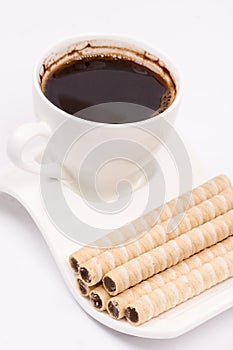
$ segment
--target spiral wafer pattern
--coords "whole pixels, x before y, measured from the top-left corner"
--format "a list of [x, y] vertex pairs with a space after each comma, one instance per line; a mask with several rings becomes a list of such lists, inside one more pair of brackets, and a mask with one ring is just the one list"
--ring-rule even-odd
[[[215, 218], [216, 217], [225, 213], [233, 208], [233, 191], [232, 187], [228, 187], [226, 190], [210, 199], [203, 202], [198, 205], [187, 210], [185, 214], [180, 214], [163, 222], [160, 224], [154, 226], [150, 231], [146, 232], [142, 237], [131, 243], [130, 243], [123, 247], [110, 249], [104, 252], [98, 256], [91, 259], [82, 264], [80, 268], [80, 273], [83, 280], [90, 286], [95, 284], [102, 280], [103, 276], [115, 268], [132, 260], [149, 251], [154, 249], [192, 229]], [[167, 231], [171, 221], [173, 222], [173, 231]], [[134, 260], [134, 266], [139, 262]]]
[[160, 288], [156, 289], [150, 293], [144, 295], [140, 298], [128, 305], [125, 313], [128, 321], [133, 325], [139, 325], [151, 319], [185, 301], [197, 295], [215, 285], [233, 276], [233, 250], [224, 255], [214, 258], [209, 262], [199, 267], [171, 282], [169, 282]]
[[198, 253], [174, 266], [164, 271], [159, 273], [129, 289], [121, 293], [115, 297], [110, 298], [110, 295], [107, 301], [107, 310], [112, 317], [117, 319], [121, 319], [125, 314], [125, 309], [131, 302], [156, 289], [175, 279], [179, 278], [181, 275], [186, 274], [192, 270], [198, 268], [204, 264], [212, 260], [213, 258], [224, 255], [228, 252], [233, 250], [233, 237], [229, 237], [223, 241], [212, 246]]
[[109, 293], [114, 296], [161, 271], [162, 271], [170, 267], [204, 249], [211, 246], [233, 234], [233, 209], [228, 212], [206, 223], [162, 245], [143, 254], [112, 270], [106, 274], [103, 280], [104, 286]]
[[146, 214], [112, 232], [103, 238], [92, 243], [93, 247], [86, 246], [71, 254], [69, 258], [69, 262], [73, 272], [78, 273], [79, 271], [79, 266], [88, 260], [99, 255], [106, 250], [100, 247], [113, 247], [123, 243], [136, 236], [146, 230], [148, 230], [156, 224], [167, 220], [173, 216], [183, 212], [188, 209], [199, 204], [204, 201], [207, 200], [221, 192], [228, 187], [231, 186], [231, 182], [226, 175], [219, 175], [194, 189], [192, 191], [172, 200], [161, 207], [153, 210]]

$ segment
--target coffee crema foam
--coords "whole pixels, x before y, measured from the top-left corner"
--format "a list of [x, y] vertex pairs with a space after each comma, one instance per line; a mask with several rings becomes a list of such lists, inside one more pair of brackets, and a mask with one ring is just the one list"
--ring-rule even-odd
[[105, 60], [128, 61], [136, 64], [149, 71], [151, 75], [155, 77], [166, 89], [160, 100], [160, 107], [153, 113], [152, 117], [165, 111], [173, 102], [176, 96], [176, 86], [171, 74], [161, 60], [146, 51], [134, 47], [126, 43], [113, 40], [92, 40], [79, 42], [70, 46], [64, 50], [56, 53], [52, 53], [42, 64], [39, 76], [39, 82], [43, 93], [45, 94], [46, 85], [50, 77], [74, 62], [92, 60]]

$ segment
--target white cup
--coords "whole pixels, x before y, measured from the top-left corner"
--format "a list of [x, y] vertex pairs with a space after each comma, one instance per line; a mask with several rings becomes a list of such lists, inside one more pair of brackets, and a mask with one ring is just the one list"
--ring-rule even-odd
[[[8, 154], [12, 162], [18, 167], [31, 172], [40, 173], [42, 165], [34, 160], [29, 162], [23, 159], [24, 148], [32, 139], [38, 136], [45, 136], [49, 141], [44, 160], [46, 165], [45, 172], [47, 176], [64, 179], [75, 183], [80, 188], [80, 182], [83, 189], [90, 191], [98, 189], [98, 193], [104, 196], [111, 192], [122, 179], [129, 181], [135, 189], [142, 183], [142, 172], [151, 158], [146, 155], [153, 151], [159, 146], [159, 141], [154, 135], [161, 127], [161, 122], [166, 121], [173, 125], [175, 120], [180, 102], [182, 90], [180, 75], [170, 59], [158, 50], [147, 45], [128, 38], [109, 35], [88, 35], [68, 39], [52, 47], [36, 64], [33, 76], [33, 97], [35, 110], [38, 122], [25, 124], [16, 129], [10, 137], [8, 144]], [[78, 55], [85, 52], [89, 51], [121, 53], [134, 57], [142, 65], [159, 63], [167, 69], [176, 87], [175, 98], [171, 105], [163, 112], [139, 122], [120, 124], [107, 124], [99, 123], [72, 116], [54, 105], [46, 97], [42, 91], [41, 84], [41, 79], [57, 61], [61, 62], [64, 56]], [[165, 140], [167, 136], [166, 127], [162, 132]], [[56, 170], [61, 166], [61, 172]], [[133, 145], [139, 146], [134, 149]], [[87, 158], [94, 151], [91, 157]], [[58, 164], [58, 168], [53, 166]], [[125, 158], [123, 153], [125, 149]]]

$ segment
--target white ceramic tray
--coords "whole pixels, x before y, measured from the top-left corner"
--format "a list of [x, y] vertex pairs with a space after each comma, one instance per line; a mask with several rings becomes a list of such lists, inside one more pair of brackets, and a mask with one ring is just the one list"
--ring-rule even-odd
[[[141, 337], [158, 339], [175, 337], [185, 333], [233, 306], [233, 278], [226, 281], [220, 284], [198, 296], [182, 304], [152, 320], [138, 327], [131, 326], [125, 320], [117, 321], [108, 316], [105, 312], [101, 313], [93, 309], [90, 304], [88, 299], [80, 296], [76, 289], [74, 277], [69, 268], [67, 261], [70, 253], [78, 249], [80, 246], [60, 233], [48, 216], [41, 199], [40, 184], [40, 179], [38, 175], [32, 174], [18, 169], [11, 165], [1, 171], [0, 180], [0, 191], [7, 193], [14, 197], [25, 207], [36, 223], [48, 245], [62, 275], [73, 296], [82, 307], [89, 314], [95, 319], [105, 325], [120, 332]], [[194, 173], [195, 185], [206, 180], [205, 176], [201, 175], [200, 164], [193, 164], [193, 168], [197, 170], [195, 175]], [[78, 206], [78, 199], [71, 195], [69, 200], [74, 202], [74, 206]], [[69, 189], [67, 189], [68, 197], [69, 198]], [[196, 162], [192, 157], [192, 162]], [[119, 222], [119, 225], [123, 224]]]

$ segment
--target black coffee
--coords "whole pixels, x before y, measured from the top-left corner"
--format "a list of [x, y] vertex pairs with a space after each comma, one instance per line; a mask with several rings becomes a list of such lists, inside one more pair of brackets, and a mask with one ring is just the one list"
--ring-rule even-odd
[[[80, 116], [78, 112], [88, 107], [105, 103], [114, 102], [122, 102], [131, 103], [147, 107], [160, 113], [172, 103], [169, 90], [163, 80], [150, 70], [140, 65], [128, 60], [103, 58], [86, 58], [83, 60], [77, 60], [60, 67], [50, 76], [45, 84], [44, 93], [47, 98], [55, 105], [64, 111], [73, 115]], [[147, 119], [150, 115], [141, 115], [135, 120], [134, 114], [130, 113], [125, 116], [124, 120], [113, 113], [101, 113], [95, 119], [95, 121], [106, 123], [127, 123]], [[91, 119], [93, 118], [85, 118], [85, 114], [81, 113], [81, 118]]]

